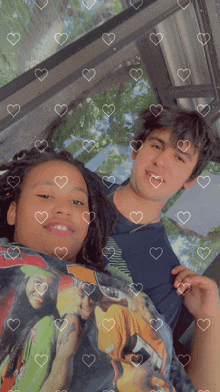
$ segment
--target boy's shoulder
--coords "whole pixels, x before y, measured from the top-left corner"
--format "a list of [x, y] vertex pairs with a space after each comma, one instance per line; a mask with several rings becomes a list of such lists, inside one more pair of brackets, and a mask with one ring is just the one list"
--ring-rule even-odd
[[[93, 173], [93, 174], [95, 178], [100, 180], [104, 186], [105, 193], [108, 197], [109, 196], [115, 192], [121, 185], [116, 183], [115, 184], [115, 180], [114, 176], [107, 176], [105, 175], [101, 176], [94, 172]], [[110, 179], [112, 180], [114, 181], [110, 181]]]

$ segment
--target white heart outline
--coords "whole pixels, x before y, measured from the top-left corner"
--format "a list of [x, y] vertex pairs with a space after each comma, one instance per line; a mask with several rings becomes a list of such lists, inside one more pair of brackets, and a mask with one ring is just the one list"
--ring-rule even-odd
[[[208, 184], [212, 181], [211, 180], [210, 176], [206, 175], [208, 176], [202, 176], [201, 175], [197, 178], [197, 182], [203, 189], [208, 185], [210, 185]], [[200, 176], [203, 180], [205, 178], [209, 178], [209, 182], [204, 186], [201, 184], [200, 184], [199, 180]]]
[[[163, 39], [163, 34], [158, 32], [159, 33], [151, 33], [149, 37], [149, 38], [153, 44], [157, 46]], [[150, 37], [152, 36], [156, 36], [156, 38], [159, 34], [161, 37], [158, 41], [159, 42], [154, 42], [152, 38]]]
[[[191, 218], [191, 213], [188, 211], [182, 212], [184, 211], [180, 211], [177, 213], [177, 217], [183, 225], [184, 224]], [[187, 212], [189, 214], [189, 218], [184, 222], [180, 219], [178, 215], [180, 214], [181, 212], [184, 216]]]
[[[65, 247], [59, 248], [61, 247], [56, 247], [54, 250], [55, 255], [61, 260], [63, 260], [63, 259], [68, 253], [68, 249]], [[61, 250], [65, 249], [66, 251], [66, 253], [61, 257], [57, 254], [57, 250], [63, 251]]]
[[[8, 33], [7, 36], [7, 39], [14, 47], [18, 41], [19, 43], [20, 38], [21, 38], [19, 33]], [[15, 43], [11, 42], [9, 38], [8, 37], [10, 35], [12, 35], [14, 38], [15, 35], [19, 35], [19, 37], [17, 41]]]

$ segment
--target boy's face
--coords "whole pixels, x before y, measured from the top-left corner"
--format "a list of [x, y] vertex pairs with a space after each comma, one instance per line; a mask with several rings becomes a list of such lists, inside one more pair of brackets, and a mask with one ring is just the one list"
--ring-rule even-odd
[[[89, 226], [82, 216], [83, 212], [89, 212], [88, 192], [86, 184], [83, 177], [77, 168], [68, 163], [60, 161], [48, 161], [40, 164], [31, 169], [26, 176], [22, 185], [21, 195], [18, 203], [12, 202], [9, 208], [7, 216], [7, 221], [9, 225], [15, 225], [14, 240], [19, 243], [32, 249], [38, 250], [57, 257], [56, 254], [61, 257], [66, 253], [65, 247], [68, 251], [67, 255], [62, 259], [75, 262], [76, 256], [80, 250], [87, 235]], [[54, 180], [57, 176], [61, 177], [66, 176], [68, 180], [66, 184], [62, 186], [65, 181], [56, 181], [62, 188], [57, 185]], [[38, 211], [37, 218], [43, 223], [41, 223], [34, 217]], [[55, 248], [65, 248], [59, 249], [54, 254]], [[42, 212], [48, 213], [41, 216]]]
[[[186, 189], [192, 186], [196, 181], [196, 179], [186, 183], [192, 173], [200, 153], [191, 146], [183, 153], [176, 145], [176, 149], [171, 143], [171, 129], [160, 130], [162, 129], [157, 129], [152, 131], [145, 141], [142, 147], [137, 153], [133, 151], [132, 157], [135, 161], [130, 181], [131, 186], [139, 196], [148, 200], [164, 202], [165, 203], [183, 187]], [[162, 177], [163, 181], [153, 178], [149, 173]], [[181, 149], [186, 149], [188, 145], [184, 147], [180, 145]]]

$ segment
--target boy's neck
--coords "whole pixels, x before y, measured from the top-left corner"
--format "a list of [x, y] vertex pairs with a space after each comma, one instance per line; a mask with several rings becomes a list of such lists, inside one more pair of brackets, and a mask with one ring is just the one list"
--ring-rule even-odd
[[[161, 211], [163, 207], [166, 203], [164, 202], [160, 202], [148, 200], [141, 197], [133, 190], [129, 183], [125, 186], [118, 189], [114, 195], [114, 203], [119, 212], [124, 216], [130, 221], [134, 223], [130, 216], [131, 212], [142, 212], [143, 218], [137, 224], [147, 224], [160, 222], [160, 217]], [[137, 216], [137, 220], [141, 217]], [[133, 218], [136, 216], [134, 214]]]

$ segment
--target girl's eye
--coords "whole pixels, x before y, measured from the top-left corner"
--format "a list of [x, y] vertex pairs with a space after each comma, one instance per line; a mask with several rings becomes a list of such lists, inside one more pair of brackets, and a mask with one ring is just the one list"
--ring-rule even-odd
[[46, 195], [36, 195], [39, 197], [46, 198], [47, 199], [51, 197], [52, 196]]
[[79, 205], [83, 205], [83, 203], [82, 202], [77, 200], [73, 200], [73, 204]]

